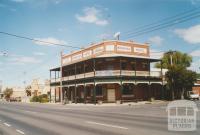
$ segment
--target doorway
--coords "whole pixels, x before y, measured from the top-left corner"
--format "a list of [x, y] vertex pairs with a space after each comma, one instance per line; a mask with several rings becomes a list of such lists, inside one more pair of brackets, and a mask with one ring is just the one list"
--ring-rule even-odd
[[107, 98], [108, 102], [115, 102], [116, 99], [115, 94], [115, 89], [107, 89]]

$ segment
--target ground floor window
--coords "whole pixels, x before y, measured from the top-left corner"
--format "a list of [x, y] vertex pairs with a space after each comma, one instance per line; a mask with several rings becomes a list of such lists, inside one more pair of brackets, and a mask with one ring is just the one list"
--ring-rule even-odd
[[86, 97], [92, 96], [91, 95], [91, 89], [88, 87], [86, 87]]
[[102, 86], [96, 86], [96, 96], [102, 96], [103, 95], [103, 91]]
[[131, 86], [129, 85], [123, 85], [123, 89], [122, 94], [125, 95], [133, 95], [133, 90]]

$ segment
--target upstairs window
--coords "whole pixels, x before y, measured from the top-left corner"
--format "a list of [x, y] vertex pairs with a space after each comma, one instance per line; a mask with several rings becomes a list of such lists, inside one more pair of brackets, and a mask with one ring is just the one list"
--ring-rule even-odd
[[143, 62], [142, 64], [142, 68], [147, 70], [148, 68], [148, 63], [147, 62]]
[[124, 62], [121, 63], [121, 68], [122, 70], [126, 70], [126, 68], [127, 64]]

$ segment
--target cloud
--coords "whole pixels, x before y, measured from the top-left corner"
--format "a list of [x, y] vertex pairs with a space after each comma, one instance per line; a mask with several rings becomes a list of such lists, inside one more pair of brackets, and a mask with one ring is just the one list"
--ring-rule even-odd
[[112, 38], [112, 35], [107, 33], [103, 33], [103, 34], [98, 35], [97, 38], [102, 39], [107, 39]]
[[36, 64], [41, 62], [41, 60], [37, 59], [34, 57], [21, 56], [19, 57], [14, 57], [8, 60], [11, 61], [11, 64]]
[[198, 4], [200, 1], [200, 0], [190, 0], [191, 4], [194, 5]]
[[34, 39], [38, 41], [33, 42], [36, 44], [39, 45], [45, 45], [52, 46], [54, 44], [65, 44], [67, 43], [63, 40], [56, 39], [56, 38], [49, 37], [47, 38], [36, 38]]
[[194, 57], [200, 57], [200, 50], [196, 50], [192, 52], [189, 54]]
[[159, 36], [153, 36], [155, 37], [150, 37], [148, 40], [148, 42], [152, 43], [150, 44], [161, 45], [164, 39]]
[[152, 49], [150, 51], [150, 57], [152, 58], [159, 59], [163, 57], [164, 52], [158, 50]]
[[200, 60], [199, 60], [192, 62], [191, 66], [187, 69], [192, 70], [199, 73], [200, 71], [200, 65], [199, 67], [200, 63]]
[[185, 41], [192, 44], [196, 44], [200, 43], [200, 25], [196, 25], [189, 28], [185, 29], [176, 29], [174, 30], [175, 34], [176, 34]]
[[37, 56], [42, 56], [47, 55], [45, 53], [41, 52], [34, 52], [33, 54]]
[[82, 15], [76, 14], [75, 18], [76, 17], [78, 21], [85, 23], [92, 23], [97, 25], [104, 26], [108, 24], [108, 21], [106, 19], [102, 19], [102, 11], [97, 9], [94, 7], [88, 7], [83, 10], [84, 14], [85, 15]]

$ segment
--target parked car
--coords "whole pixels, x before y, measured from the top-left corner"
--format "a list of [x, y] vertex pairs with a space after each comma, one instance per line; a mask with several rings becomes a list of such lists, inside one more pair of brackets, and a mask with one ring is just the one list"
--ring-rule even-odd
[[199, 100], [200, 97], [199, 94], [192, 91], [188, 91], [187, 94], [187, 98], [191, 100]]

